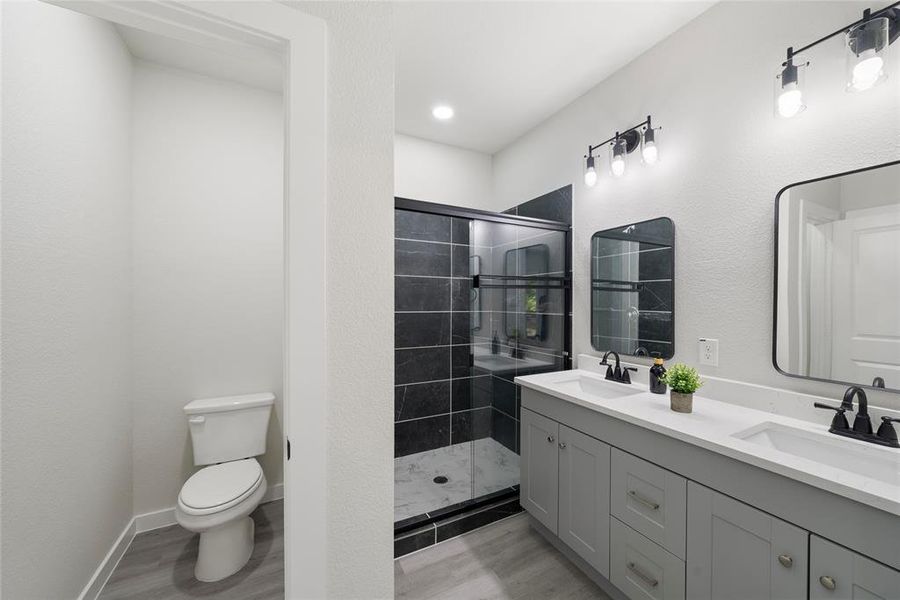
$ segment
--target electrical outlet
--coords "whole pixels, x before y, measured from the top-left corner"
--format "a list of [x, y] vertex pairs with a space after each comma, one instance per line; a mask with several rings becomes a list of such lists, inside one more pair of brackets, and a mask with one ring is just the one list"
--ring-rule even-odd
[[718, 339], [703, 338], [699, 338], [699, 363], [705, 365], [718, 366]]

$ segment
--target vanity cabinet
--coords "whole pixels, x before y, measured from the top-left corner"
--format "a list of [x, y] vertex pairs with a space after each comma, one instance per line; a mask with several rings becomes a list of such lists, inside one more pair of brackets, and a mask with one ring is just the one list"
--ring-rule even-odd
[[610, 496], [609, 492], [610, 472], [610, 447], [596, 439], [560, 424], [559, 439], [559, 510], [558, 533], [560, 539], [599, 572], [606, 577], [609, 569]]
[[557, 422], [530, 411], [523, 409], [521, 413], [520, 474], [520, 502], [523, 508], [554, 534], [558, 533], [559, 471], [559, 450], [558, 446], [559, 426]]
[[694, 482], [688, 484], [687, 507], [687, 522], [689, 534], [687, 540], [687, 596], [693, 600], [772, 599], [806, 598], [807, 580], [807, 548], [808, 532]]
[[811, 535], [810, 540], [809, 600], [846, 600], [864, 598], [868, 600], [895, 600], [900, 597], [900, 572], [817, 536]]
[[521, 410], [521, 456], [520, 497], [523, 508], [603, 576], [609, 576], [609, 490], [610, 447], [602, 442], [526, 409]]
[[521, 416], [521, 503], [540, 525], [536, 528], [594, 578], [611, 597], [638, 600], [816, 600], [871, 599], [900, 600], [900, 545], [870, 545], [872, 552], [858, 553], [868, 539], [880, 540], [881, 531], [900, 544], [899, 520], [846, 501], [837, 504], [831, 495], [694, 448], [657, 433], [573, 405], [568, 401], [524, 388]]

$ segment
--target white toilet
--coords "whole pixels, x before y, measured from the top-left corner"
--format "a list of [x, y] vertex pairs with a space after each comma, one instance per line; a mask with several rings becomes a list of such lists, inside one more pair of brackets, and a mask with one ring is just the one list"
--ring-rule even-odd
[[265, 453], [267, 428], [274, 399], [272, 392], [247, 395], [195, 400], [185, 406], [192, 440], [195, 465], [210, 465], [199, 470], [185, 482], [179, 495], [176, 510], [176, 520], [184, 529], [200, 533], [199, 551], [194, 573], [198, 580], [208, 582], [221, 580], [238, 571], [247, 563], [254, 547], [254, 521], [248, 516], [257, 507], [267, 490], [267, 481], [255, 457]]

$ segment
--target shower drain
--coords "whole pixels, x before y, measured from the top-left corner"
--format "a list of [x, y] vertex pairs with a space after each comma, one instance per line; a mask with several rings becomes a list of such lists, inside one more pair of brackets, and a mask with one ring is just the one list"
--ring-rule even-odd
[[437, 484], [444, 484], [448, 482], [448, 477], [441, 475], [434, 477], [433, 481]]

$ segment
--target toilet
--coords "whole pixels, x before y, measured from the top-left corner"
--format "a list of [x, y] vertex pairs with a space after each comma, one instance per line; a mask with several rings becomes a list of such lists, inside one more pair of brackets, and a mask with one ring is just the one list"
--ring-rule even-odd
[[249, 515], [259, 504], [267, 490], [267, 483], [261, 467], [255, 457], [265, 453], [268, 423], [275, 396], [271, 392], [246, 395], [194, 400], [185, 406], [193, 446], [194, 464], [203, 467], [187, 480], [180, 491], [176, 507], [176, 520], [184, 529], [200, 533], [199, 550], [194, 572], [197, 579], [206, 582], [219, 581], [239, 571], [247, 562], [253, 550], [255, 524]]

